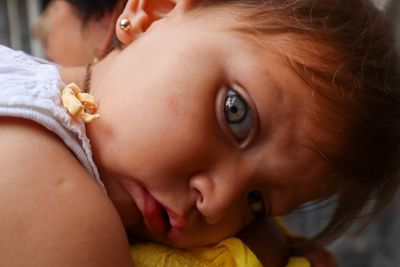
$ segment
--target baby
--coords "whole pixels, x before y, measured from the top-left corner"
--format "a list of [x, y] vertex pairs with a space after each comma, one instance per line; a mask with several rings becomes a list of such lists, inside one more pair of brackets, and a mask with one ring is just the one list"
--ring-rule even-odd
[[[59, 102], [60, 83], [53, 67], [33, 66], [36, 71], [42, 67], [47, 78], [42, 80], [48, 90], [43, 96], [34, 91], [30, 96], [26, 91], [36, 89], [38, 81], [32, 78], [17, 60], [6, 61], [4, 69], [17, 76], [0, 76], [1, 88], [24, 83], [19, 94], [1, 89], [1, 129], [0, 142], [4, 149], [0, 158], [0, 165], [4, 174], [2, 190], [21, 194], [4, 194], [5, 205], [12, 205], [17, 212], [2, 208], [0, 213], [11, 222], [4, 226], [15, 237], [19, 231], [14, 222], [24, 221], [33, 222], [35, 217], [48, 219], [43, 231], [60, 233], [61, 229], [72, 230], [70, 244], [83, 244], [75, 239], [97, 238], [99, 230], [92, 236], [85, 229], [117, 229], [107, 233], [107, 238], [118, 241], [125, 239], [105, 196], [89, 182], [82, 166], [103, 185], [129, 233], [136, 237], [182, 248], [210, 245], [233, 235], [256, 219], [284, 214], [306, 202], [338, 193], [339, 204], [335, 215], [319, 240], [329, 240], [344, 231], [369, 202], [371, 198], [375, 200], [369, 210], [370, 216], [379, 211], [396, 191], [399, 148], [398, 126], [400, 99], [398, 93], [398, 61], [389, 23], [366, 1], [189, 1], [140, 1], [130, 0], [120, 18], [116, 36], [126, 47], [120, 51], [114, 51], [93, 67], [61, 70], [61, 78], [65, 83], [74, 82], [97, 99], [100, 118], [87, 125], [85, 131], [79, 117], [70, 118]], [[35, 124], [10, 117], [22, 117], [38, 122], [56, 134], [60, 139]], [[122, 258], [126, 248], [121, 244], [115, 254]], [[59, 220], [60, 210], [67, 214], [67, 223]], [[110, 248], [98, 239], [103, 252]], [[56, 120], [49, 124], [41, 113]], [[109, 219], [93, 211], [102, 209]], [[9, 238], [6, 251], [13, 250]], [[45, 214], [25, 211], [47, 210]], [[79, 218], [84, 227], [76, 228]], [[98, 219], [102, 227], [95, 227]], [[91, 141], [91, 150], [86, 135]]]

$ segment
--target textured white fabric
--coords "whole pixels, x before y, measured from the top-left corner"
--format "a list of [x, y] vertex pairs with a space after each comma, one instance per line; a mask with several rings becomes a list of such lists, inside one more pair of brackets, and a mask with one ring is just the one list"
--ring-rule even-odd
[[54, 65], [48, 64], [27, 55], [22, 52], [15, 51], [0, 45], [0, 116], [4, 116], [19, 117], [32, 120], [42, 125], [59, 136], [63, 140], [65, 144], [74, 154], [81, 164], [99, 184], [104, 190], [104, 186], [100, 179], [98, 171], [92, 157], [92, 153], [89, 140], [86, 135], [84, 124], [80, 121], [71, 118], [61, 103], [60, 93], [64, 85], [60, 77], [58, 68]]

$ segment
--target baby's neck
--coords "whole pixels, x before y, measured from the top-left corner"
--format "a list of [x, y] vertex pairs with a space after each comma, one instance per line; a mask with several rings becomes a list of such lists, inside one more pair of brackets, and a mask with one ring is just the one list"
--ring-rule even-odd
[[107, 56], [102, 59], [97, 63], [93, 65], [92, 70], [91, 86], [91, 90], [90, 90], [92, 94], [96, 94], [98, 92], [94, 92], [99, 88], [101, 88], [101, 86], [97, 86], [103, 81], [101, 81], [103, 76], [104, 78], [106, 72], [112, 67], [112, 63], [117, 55], [120, 53], [120, 49], [113, 49]]
[[73, 82], [79, 86], [81, 88], [83, 88], [84, 80], [86, 71], [86, 67], [82, 66], [77, 66], [79, 67], [61, 67], [60, 69], [60, 73], [62, 81], [66, 84]]

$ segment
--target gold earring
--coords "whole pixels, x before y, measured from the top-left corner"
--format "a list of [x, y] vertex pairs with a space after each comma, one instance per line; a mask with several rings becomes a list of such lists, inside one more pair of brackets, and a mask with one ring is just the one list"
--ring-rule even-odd
[[131, 29], [131, 24], [130, 20], [129, 20], [125, 18], [121, 19], [119, 23], [119, 27], [125, 32], [129, 31], [130, 27]]

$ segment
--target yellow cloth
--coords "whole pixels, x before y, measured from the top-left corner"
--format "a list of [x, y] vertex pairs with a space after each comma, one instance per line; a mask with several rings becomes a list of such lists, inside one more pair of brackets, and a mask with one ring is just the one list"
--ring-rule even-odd
[[311, 263], [305, 258], [301, 257], [291, 257], [289, 260], [287, 265], [285, 266], [288, 267], [311, 267]]
[[[240, 239], [234, 238], [229, 238], [222, 241], [218, 244], [214, 246], [188, 250], [181, 250], [166, 246], [153, 243], [141, 243], [131, 246], [131, 254], [133, 261], [135, 267], [209, 267], [262, 267], [262, 265], [254, 254]], [[307, 259], [299, 257], [291, 257], [286, 267], [309, 267], [311, 266]]]
[[229, 238], [222, 241], [218, 244], [214, 246], [188, 250], [182, 250], [152, 243], [143, 243], [137, 244], [131, 247], [131, 253], [135, 267], [201, 267], [205, 266], [238, 267], [263, 267], [256, 257], [253, 253], [240, 239], [234, 238]]

